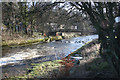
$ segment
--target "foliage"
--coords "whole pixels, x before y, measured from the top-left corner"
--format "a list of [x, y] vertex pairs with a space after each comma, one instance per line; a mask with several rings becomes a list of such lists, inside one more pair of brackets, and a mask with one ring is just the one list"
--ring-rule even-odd
[[70, 70], [74, 65], [75, 60], [73, 59], [74, 60], [70, 59], [70, 54], [67, 58], [62, 58], [62, 60], [64, 61], [58, 62], [66, 67], [62, 68], [64, 67], [60, 68], [60, 71], [67, 76], [69, 76], [69, 72]]

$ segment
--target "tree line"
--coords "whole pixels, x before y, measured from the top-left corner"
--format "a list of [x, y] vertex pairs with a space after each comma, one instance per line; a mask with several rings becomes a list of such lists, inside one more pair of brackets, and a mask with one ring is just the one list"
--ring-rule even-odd
[[85, 29], [89, 29], [88, 25], [89, 26], [91, 24], [86, 17], [82, 17], [84, 16], [78, 11], [71, 12], [71, 10], [73, 9], [72, 5], [71, 8], [68, 10], [67, 10], [61, 6], [61, 4], [65, 4], [63, 5], [66, 6], [66, 4], [58, 2], [53, 2], [55, 3], [49, 2], [3, 2], [2, 5], [2, 14], [3, 24], [8, 27], [7, 28], [6, 32], [9, 31], [10, 31], [10, 34], [13, 34], [17, 32], [25, 34], [29, 34], [32, 35], [34, 31], [35, 32], [37, 31], [39, 32], [46, 33], [50, 31], [54, 31], [53, 32], [57, 30], [63, 26], [64, 29], [70, 29], [72, 25], [73, 26], [78, 26], [81, 30]]

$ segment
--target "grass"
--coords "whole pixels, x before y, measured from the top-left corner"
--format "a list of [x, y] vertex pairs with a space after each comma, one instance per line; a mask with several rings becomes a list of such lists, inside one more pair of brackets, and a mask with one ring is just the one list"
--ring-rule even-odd
[[[2, 41], [2, 47], [7, 47], [5, 46], [12, 47], [20, 46], [31, 45], [33, 43], [39, 42], [45, 40], [43, 39], [35, 39], [31, 40], [12, 40], [6, 41]], [[47, 40], [49, 38], [44, 39]]]
[[81, 54], [81, 51], [84, 50], [84, 49], [92, 46], [93, 43], [94, 45], [97, 41], [97, 39], [95, 39], [93, 40], [88, 42], [78, 49], [70, 54], [70, 56], [74, 56], [76, 54]]
[[[111, 68], [109, 63], [106, 61], [101, 58], [103, 57], [99, 57], [96, 55], [99, 55], [99, 48], [95, 48], [98, 47], [99, 44], [97, 40], [96, 39], [87, 43], [83, 46], [77, 50], [70, 54], [70, 56], [75, 56], [75, 54], [78, 54], [87, 55], [88, 59], [87, 58], [87, 63], [86, 61], [85, 65], [83, 65], [85, 68], [85, 70], [83, 71], [88, 72], [86, 71], [90, 72], [92, 72], [89, 74], [87, 75], [92, 75], [89, 77], [91, 77], [95, 74], [97, 75], [97, 73], [106, 74], [102, 76], [103, 75], [99, 75], [99, 76], [104, 77], [106, 77], [106, 75], [110, 76], [108, 75], [113, 75], [114, 74], [112, 68]], [[79, 70], [78, 68], [77, 71], [76, 72], [82, 71], [80, 70], [82, 69]], [[93, 54], [94, 52], [94, 55], [92, 56], [91, 57], [90, 54]], [[90, 50], [91, 51], [86, 51], [86, 50]], [[89, 53], [89, 55], [88, 57], [87, 53], [88, 55]], [[93, 75], [91, 73], [92, 73], [94, 73]], [[82, 66], [82, 64], [80, 65]]]
[[[48, 40], [49, 38], [44, 38], [46, 39], [39, 39], [25, 40], [26, 39], [19, 40], [21, 39], [14, 40], [2, 41], [2, 47], [14, 47], [21, 46], [32, 45], [33, 43], [42, 42], [43, 41], [44, 42]], [[50, 41], [57, 40], [61, 40], [63, 38], [60, 36], [54, 36], [50, 38], [50, 40]]]
[[[98, 71], [103, 70], [107, 68], [109, 68], [109, 64], [101, 58], [95, 58], [92, 62], [88, 63], [86, 63], [86, 69], [92, 71]], [[90, 48], [97, 43], [98, 43], [97, 39], [95, 39], [95, 40], [87, 42], [87, 43], [77, 50], [72, 53], [71, 56], [74, 56], [76, 54], [83, 54], [81, 53], [84, 49], [89, 48]], [[98, 54], [97, 51], [98, 50], [96, 50], [91, 53], [95, 52], [94, 53]], [[87, 54], [86, 52], [85, 54]]]
[[59, 75], [59, 69], [61, 66], [61, 64], [59, 62], [63, 61], [61, 60], [56, 60], [52, 61], [49, 61], [37, 64], [32, 63], [31, 65], [33, 65], [33, 68], [27, 70], [30, 71], [29, 73], [22, 76], [17, 76], [9, 78], [12, 79], [25, 78], [54, 78]]
[[51, 41], [56, 40], [62, 40], [62, 36], [52, 36], [54, 37], [50, 37], [50, 39]]

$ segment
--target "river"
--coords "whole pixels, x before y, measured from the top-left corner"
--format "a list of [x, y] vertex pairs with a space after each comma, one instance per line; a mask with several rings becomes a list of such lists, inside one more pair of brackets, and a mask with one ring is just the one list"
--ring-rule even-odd
[[31, 63], [38, 63], [46, 61], [49, 61], [62, 58], [66, 56], [72, 52], [76, 50], [82, 46], [86, 43], [93, 40], [93, 39], [97, 39], [98, 37], [98, 35], [90, 35], [88, 36], [84, 36], [67, 39], [64, 39], [60, 41], [54, 41], [47, 43], [41, 43], [35, 44], [31, 46], [23, 47], [12, 48], [8, 50], [6, 50], [8, 51], [1, 54], [5, 55], [1, 58], [0, 59], [0, 66], [2, 66], [3, 73], [11, 73], [8, 75], [13, 76], [15, 74], [17, 75], [25, 73], [24, 72], [25, 68], [29, 68]]

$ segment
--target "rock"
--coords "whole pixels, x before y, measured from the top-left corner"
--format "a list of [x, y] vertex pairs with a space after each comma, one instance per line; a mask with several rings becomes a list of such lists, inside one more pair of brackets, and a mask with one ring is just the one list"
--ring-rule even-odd
[[61, 40], [57, 40], [55, 41], [59, 41]]
[[63, 37], [62, 35], [62, 39], [65, 39], [64, 35]]
[[74, 43], [72, 40], [70, 43]]
[[62, 40], [62, 36], [58, 36], [58, 38], [57, 36], [58, 40]]
[[51, 41], [50, 37], [46, 42], [50, 42]]
[[55, 42], [55, 40], [51, 41], [54, 42]]
[[53, 49], [57, 47], [55, 47], [50, 48]]
[[32, 70], [28, 70], [27, 73], [27, 74], [31, 72], [32, 72]]
[[75, 57], [82, 57], [84, 55], [80, 54], [75, 54]]
[[[81, 43], [81, 41], [75, 41], [75, 43]], [[83, 41], [82, 40], [82, 42], [83, 42]]]
[[66, 41], [66, 43], [70, 43], [70, 41]]
[[38, 49], [41, 47], [37, 46], [37, 50]]
[[82, 60], [84, 58], [82, 57], [75, 57], [71, 56], [72, 59], [78, 60]]
[[81, 43], [81, 41], [77, 41], [80, 43]]
[[75, 57], [79, 57], [79, 54], [75, 54]]
[[76, 40], [75, 43], [78, 43]]
[[85, 43], [83, 40], [82, 43]]
[[75, 64], [80, 64], [80, 61], [79, 60], [75, 60]]

